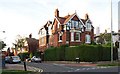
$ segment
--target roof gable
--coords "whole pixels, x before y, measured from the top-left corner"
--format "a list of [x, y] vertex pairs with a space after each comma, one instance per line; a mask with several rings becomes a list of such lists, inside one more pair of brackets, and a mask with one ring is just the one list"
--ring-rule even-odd
[[81, 19], [79, 17], [76, 12], [73, 14], [67, 19], [65, 19], [67, 20], [63, 23], [66, 24], [70, 21], [68, 20], [74, 19], [75, 20], [79, 20], [83, 25], [84, 27], [85, 25]]
[[72, 20], [79, 21], [80, 21], [78, 17], [75, 15], [72, 19]]
[[67, 14], [69, 15], [62, 17], [55, 17], [53, 24], [53, 26], [56, 21], [59, 23], [61, 24], [59, 25], [63, 25], [68, 23], [69, 21], [69, 20], [73, 19], [74, 20], [80, 21], [83, 25], [84, 27], [85, 25], [85, 24], [88, 19], [87, 20], [85, 19], [80, 19], [76, 12], [71, 15]]

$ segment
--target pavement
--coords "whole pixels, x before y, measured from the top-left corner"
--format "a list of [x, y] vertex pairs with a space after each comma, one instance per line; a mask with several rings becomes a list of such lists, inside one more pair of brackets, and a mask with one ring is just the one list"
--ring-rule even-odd
[[[2, 69], [4, 70], [24, 70], [24, 65], [18, 64], [5, 64], [5, 68]], [[43, 72], [43, 70], [38, 68], [27, 66], [26, 65], [27, 71], [39, 72]]]

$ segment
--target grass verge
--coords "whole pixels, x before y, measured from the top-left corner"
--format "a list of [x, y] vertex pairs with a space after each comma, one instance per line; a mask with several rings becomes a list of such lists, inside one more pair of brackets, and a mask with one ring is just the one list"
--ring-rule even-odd
[[98, 64], [97, 66], [120, 66], [120, 62], [114, 62], [112, 63], [108, 63], [104, 64], [106, 63], [102, 64]]
[[2, 74], [34, 74], [35, 72], [30, 71], [18, 70], [4, 70], [3, 69]]

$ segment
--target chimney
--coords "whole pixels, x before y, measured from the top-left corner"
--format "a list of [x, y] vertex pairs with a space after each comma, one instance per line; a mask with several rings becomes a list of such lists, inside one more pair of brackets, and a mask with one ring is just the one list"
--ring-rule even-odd
[[89, 18], [88, 14], [85, 14], [85, 20], [89, 19]]
[[29, 38], [32, 38], [32, 34], [31, 35], [30, 33]]
[[57, 8], [55, 11], [55, 17], [59, 17], [59, 10]]

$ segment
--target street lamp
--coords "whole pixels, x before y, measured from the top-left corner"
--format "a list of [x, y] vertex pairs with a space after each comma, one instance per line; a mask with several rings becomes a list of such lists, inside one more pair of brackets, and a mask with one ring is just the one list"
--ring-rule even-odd
[[111, 1], [111, 62], [113, 62], [113, 39], [112, 34], [113, 36], [112, 25], [112, 0]]

